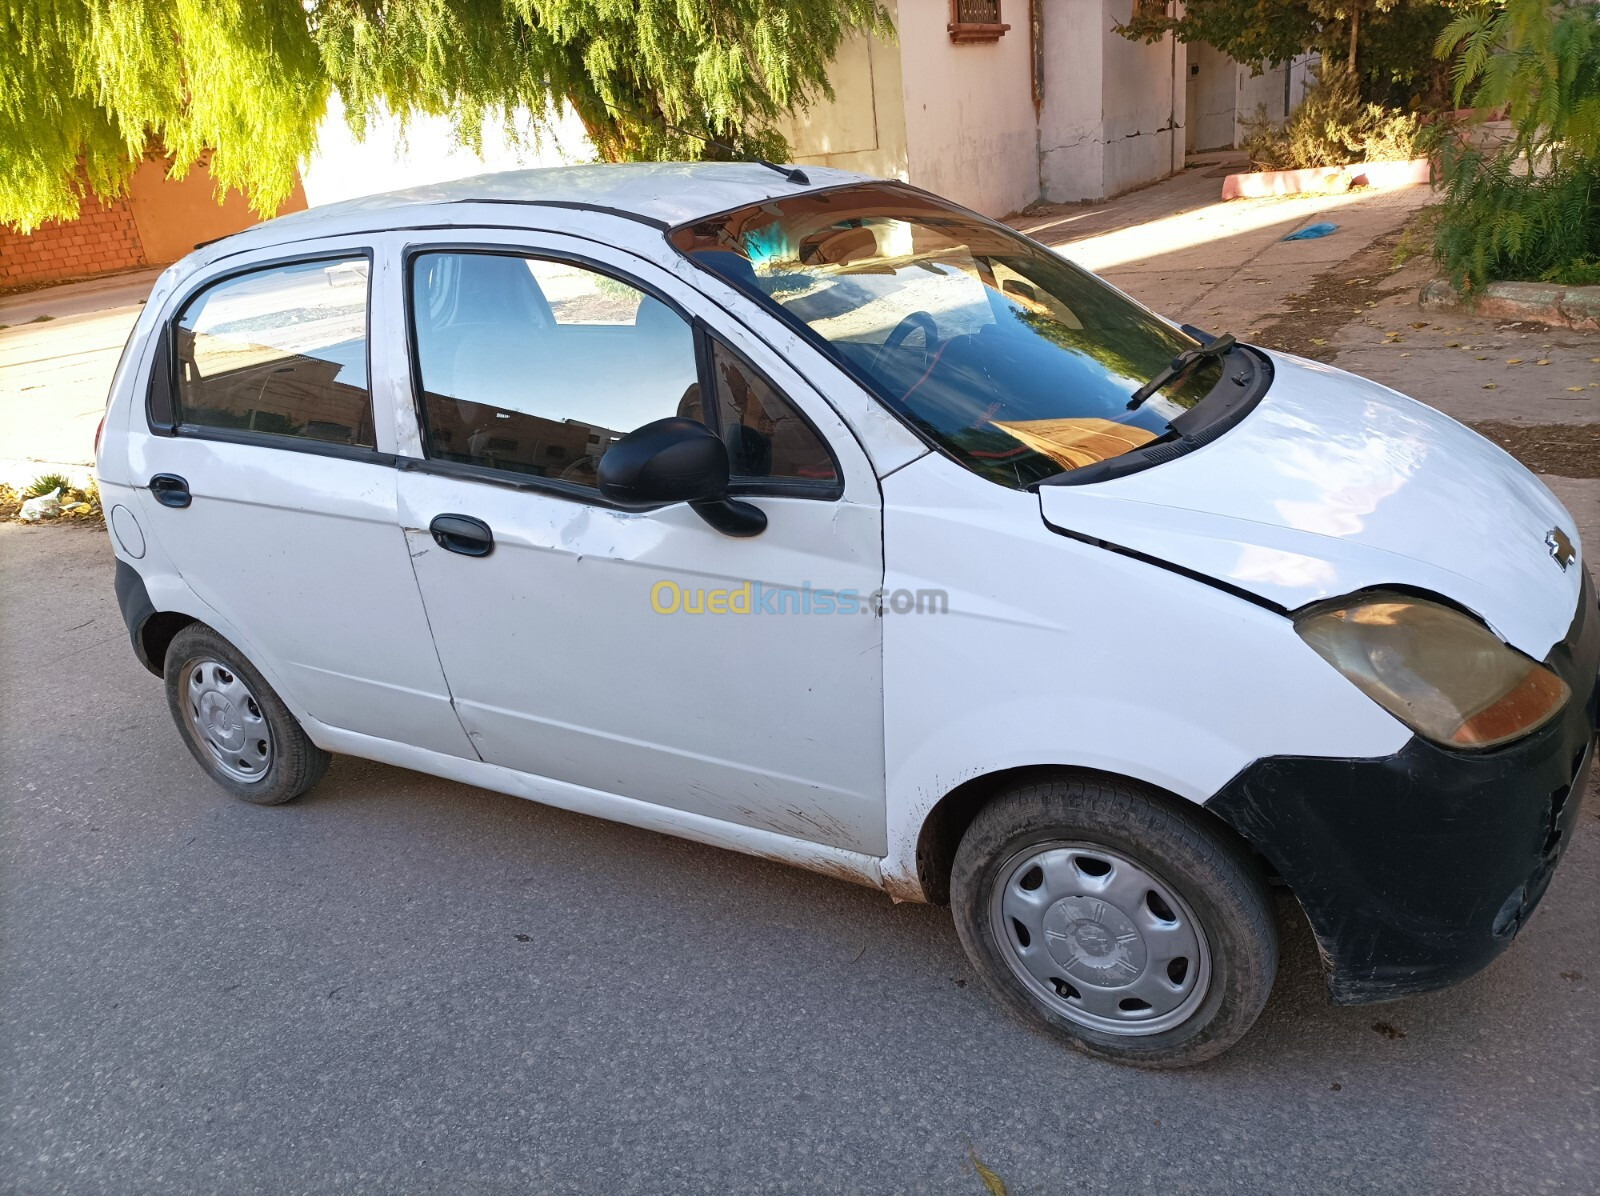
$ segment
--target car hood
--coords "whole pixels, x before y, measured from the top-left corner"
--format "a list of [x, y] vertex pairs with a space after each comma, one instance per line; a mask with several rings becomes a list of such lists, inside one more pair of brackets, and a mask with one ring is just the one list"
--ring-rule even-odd
[[1510, 644], [1541, 660], [1570, 627], [1578, 599], [1583, 559], [1563, 571], [1546, 542], [1553, 528], [1579, 544], [1575, 521], [1541, 481], [1501, 449], [1437, 411], [1375, 383], [1315, 362], [1271, 353], [1276, 375], [1268, 393], [1243, 422], [1210, 444], [1165, 464], [1102, 483], [1039, 486], [1043, 518], [1055, 529], [1105, 542], [1226, 583], [1286, 609], [1374, 586], [1397, 585], [1438, 593], [1476, 613]]

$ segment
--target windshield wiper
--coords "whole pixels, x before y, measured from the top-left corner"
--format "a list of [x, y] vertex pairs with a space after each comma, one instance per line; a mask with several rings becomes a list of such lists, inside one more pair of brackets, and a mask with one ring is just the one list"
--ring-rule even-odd
[[1134, 392], [1127, 404], [1127, 410], [1136, 410], [1148, 399], [1196, 363], [1203, 360], [1223, 357], [1235, 347], [1236, 341], [1232, 333], [1224, 333], [1204, 344], [1185, 351], [1173, 359], [1168, 366]]

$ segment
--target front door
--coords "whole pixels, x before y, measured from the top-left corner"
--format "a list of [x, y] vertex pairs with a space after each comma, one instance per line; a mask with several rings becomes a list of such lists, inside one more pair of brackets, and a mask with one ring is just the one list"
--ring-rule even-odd
[[[413, 247], [406, 264], [423, 460], [400, 472], [400, 511], [433, 633], [461, 720], [483, 759], [562, 783], [877, 855], [884, 850], [881, 628], [868, 603], [883, 579], [879, 490], [866, 458], [831, 411], [757, 341], [719, 338], [691, 319], [716, 310], [660, 269], [618, 251], [598, 251], [552, 235], [533, 247]], [[596, 464], [611, 442], [644, 424], [671, 415], [706, 421], [728, 443], [737, 493], [763, 507], [770, 523], [749, 540], [723, 536], [682, 503], [642, 514], [611, 508], [596, 490]]]

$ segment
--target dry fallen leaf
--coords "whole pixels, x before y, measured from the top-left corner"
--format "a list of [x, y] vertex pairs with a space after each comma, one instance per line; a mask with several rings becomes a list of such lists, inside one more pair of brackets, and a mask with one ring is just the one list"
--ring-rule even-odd
[[1311, 338], [1311, 344], [1319, 346], [1324, 346], [1327, 344], [1327, 340], [1323, 338]]
[[1586, 388], [1581, 386], [1569, 386], [1565, 389], [1570, 392], [1578, 392], [1580, 393]]
[[1421, 329], [1427, 327], [1427, 322], [1412, 322], [1409, 326], [1413, 329]]
[[1551, 364], [1550, 359], [1539, 359], [1534, 363], [1538, 366], [1546, 366]]
[[1446, 343], [1445, 347], [1452, 348], [1461, 347], [1459, 341], [1451, 341]]
[[1513, 365], [1521, 364], [1524, 359], [1516, 358], [1512, 358], [1510, 359], [1506, 359], [1506, 364]]
[[1497, 383], [1491, 382], [1483, 384], [1483, 389], [1497, 389]]

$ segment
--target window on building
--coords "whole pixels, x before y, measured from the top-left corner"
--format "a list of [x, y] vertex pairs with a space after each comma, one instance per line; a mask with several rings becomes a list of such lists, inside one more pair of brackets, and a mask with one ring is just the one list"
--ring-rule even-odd
[[948, 30], [952, 41], [958, 43], [992, 42], [1002, 36], [1010, 27], [1002, 21], [1000, 0], [951, 0]]
[[693, 333], [685, 320], [659, 300], [622, 281], [576, 264], [487, 252], [429, 252], [413, 259], [410, 285], [426, 449], [430, 457], [595, 487], [599, 459], [618, 438], [651, 421], [678, 414], [688, 400], [699, 401]]
[[367, 375], [368, 261], [364, 256], [277, 266], [235, 276], [208, 287], [187, 303], [176, 323], [178, 368], [176, 420], [181, 426], [232, 430], [373, 448], [372, 410]]

